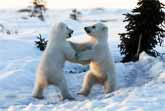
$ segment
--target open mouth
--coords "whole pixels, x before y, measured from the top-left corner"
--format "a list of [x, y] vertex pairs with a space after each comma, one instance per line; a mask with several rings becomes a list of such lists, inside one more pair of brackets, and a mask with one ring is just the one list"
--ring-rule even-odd
[[73, 29], [68, 35], [70, 37], [71, 37], [73, 33]]

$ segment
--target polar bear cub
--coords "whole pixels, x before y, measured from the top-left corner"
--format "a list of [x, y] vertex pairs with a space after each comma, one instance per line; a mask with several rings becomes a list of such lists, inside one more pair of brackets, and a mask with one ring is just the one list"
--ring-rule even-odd
[[98, 83], [104, 86], [104, 92], [107, 93], [108, 93], [115, 90], [116, 86], [116, 74], [114, 64], [111, 55], [107, 40], [108, 38], [108, 28], [104, 25], [101, 23], [100, 23], [95, 24], [95, 25], [87, 27], [84, 28], [86, 32], [91, 38], [96, 39], [96, 43], [92, 45], [94, 46], [94, 48], [90, 50], [88, 50], [81, 52], [78, 53], [78, 60], [91, 60], [90, 63], [90, 68], [86, 75], [84, 79], [82, 88], [79, 94], [86, 96], [89, 94], [90, 90], [94, 84]]
[[33, 92], [33, 97], [39, 98], [43, 98], [43, 92], [44, 88], [48, 85], [54, 85], [60, 89], [63, 97], [62, 99], [74, 99], [69, 93], [65, 78], [63, 73], [63, 69], [65, 60], [70, 59], [70, 60], [75, 59], [75, 54], [76, 54], [75, 50], [71, 47], [70, 43], [66, 41], [66, 39], [71, 37], [71, 35], [73, 32], [74, 31], [70, 29], [63, 23], [59, 23], [53, 27], [50, 33], [48, 43], [46, 48], [44, 52], [43, 53], [42, 57], [37, 70], [36, 77], [35, 86]]

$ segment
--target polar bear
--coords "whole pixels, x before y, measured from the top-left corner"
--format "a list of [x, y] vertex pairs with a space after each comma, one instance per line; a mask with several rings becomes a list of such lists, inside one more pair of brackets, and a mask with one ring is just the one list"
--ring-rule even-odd
[[[53, 27], [49, 35], [48, 43], [46, 48], [42, 55], [41, 60], [38, 66], [36, 75], [36, 79], [34, 88], [33, 93], [33, 97], [41, 99], [43, 98], [43, 91], [46, 86], [50, 85], [54, 85], [58, 87], [61, 91], [63, 98], [61, 99], [74, 99], [69, 93], [66, 82], [63, 72], [63, 69], [65, 60], [73, 61], [76, 62], [81, 63], [81, 61], [76, 61], [75, 54], [76, 56], [76, 52], [74, 49], [75, 47], [77, 51], [85, 49], [90, 46], [84, 46], [77, 44], [71, 43], [65, 40], [68, 38], [70, 38], [73, 32], [74, 31], [69, 28], [63, 23], [61, 22], [59, 23]], [[82, 61], [82, 64], [86, 64], [90, 62], [88, 61]]]
[[108, 38], [108, 29], [105, 25], [101, 23], [100, 23], [95, 24], [95, 25], [87, 27], [84, 28], [86, 32], [91, 38], [96, 39], [96, 43], [93, 44], [93, 49], [80, 52], [77, 55], [77, 59], [80, 61], [87, 60], [91, 60], [89, 66], [90, 64], [90, 68], [86, 75], [84, 79], [82, 88], [78, 94], [80, 94], [86, 96], [89, 94], [90, 90], [94, 84], [100, 84], [104, 86], [104, 92], [107, 93], [114, 91], [116, 87], [116, 77], [115, 66], [113, 62], [107, 40]]

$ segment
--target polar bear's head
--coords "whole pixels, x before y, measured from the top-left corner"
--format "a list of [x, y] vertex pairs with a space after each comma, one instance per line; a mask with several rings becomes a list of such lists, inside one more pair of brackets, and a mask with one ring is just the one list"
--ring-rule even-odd
[[104, 37], [105, 38], [107, 38], [107, 34], [108, 30], [107, 26], [105, 26], [105, 25], [101, 23], [97, 23], [97, 24], [90, 26], [84, 28], [84, 29], [88, 35], [89, 35], [93, 37], [95, 37], [99, 39], [100, 37], [100, 39]]
[[65, 23], [61, 22], [57, 25], [56, 30], [57, 28], [57, 33], [61, 34], [62, 36], [59, 37], [64, 37], [64, 39], [70, 38], [73, 33], [73, 30], [68, 27]]

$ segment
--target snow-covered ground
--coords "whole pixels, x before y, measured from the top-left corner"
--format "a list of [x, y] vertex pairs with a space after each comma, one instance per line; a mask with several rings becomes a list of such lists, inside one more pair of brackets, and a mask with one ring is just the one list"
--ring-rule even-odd
[[[0, 10], [1, 15], [0, 18], [0, 24], [4, 25], [5, 29], [9, 30], [11, 34], [9, 35], [4, 32], [0, 32], [0, 111], [70, 111], [165, 111], [165, 57], [159, 58], [155, 58], [151, 57], [144, 53], [142, 53], [138, 62], [134, 63], [133, 62], [125, 64], [118, 62], [122, 59], [119, 50], [118, 45], [120, 41], [118, 33], [123, 32], [125, 23], [122, 22], [123, 18], [122, 13], [126, 13], [126, 10], [115, 10], [107, 9], [105, 10], [83, 10], [79, 21], [74, 21], [69, 18], [69, 14], [72, 10], [63, 10], [49, 11], [46, 15], [46, 21], [43, 22], [36, 18], [29, 18], [25, 13], [19, 13], [15, 11], [7, 10]], [[74, 36], [72, 40], [78, 42], [84, 41], [86, 40], [84, 36], [86, 36], [83, 30], [83, 27], [90, 24], [101, 21], [106, 21], [105, 23], [109, 28], [109, 43], [115, 63], [117, 72], [117, 79], [118, 90], [112, 93], [106, 95], [104, 94], [101, 86], [97, 86], [93, 88], [91, 94], [87, 97], [77, 95], [77, 93], [80, 89], [85, 72], [86, 66], [82, 66], [78, 64], [75, 64], [67, 62], [64, 69], [65, 74], [69, 87], [70, 93], [77, 99], [74, 101], [70, 101], [66, 100], [61, 102], [59, 98], [60, 94], [59, 90], [51, 86], [45, 92], [45, 99], [41, 100], [38, 100], [31, 97], [31, 93], [33, 88], [36, 68], [41, 56], [42, 52], [37, 49], [34, 42], [36, 40], [36, 36], [39, 34], [46, 38], [49, 30], [53, 22], [59, 21], [59, 20], [63, 21], [71, 27], [75, 31]], [[161, 53], [165, 53], [165, 44], [164, 42], [163, 47], [156, 47]]]

